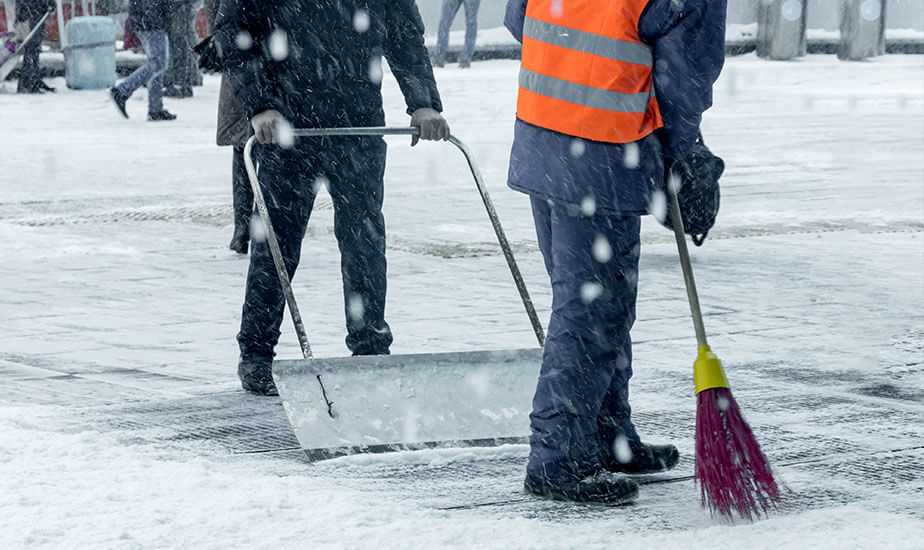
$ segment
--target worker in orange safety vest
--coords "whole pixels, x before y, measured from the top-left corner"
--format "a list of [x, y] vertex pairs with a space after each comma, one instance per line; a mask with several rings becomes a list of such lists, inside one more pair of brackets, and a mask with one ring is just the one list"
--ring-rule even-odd
[[658, 473], [673, 468], [680, 458], [676, 446], [643, 444], [631, 418], [628, 383], [632, 375], [632, 345], [630, 333], [636, 314], [641, 216], [651, 212], [652, 196], [673, 160], [682, 158], [696, 140], [703, 112], [712, 104], [712, 86], [723, 67], [726, 0], [509, 0], [505, 24], [522, 44], [516, 124], [508, 180], [509, 186], [530, 196], [537, 235], [553, 291], [552, 312], [531, 417], [531, 447], [525, 482], [526, 491], [547, 498], [614, 504], [635, 500], [639, 486], [624, 474]]

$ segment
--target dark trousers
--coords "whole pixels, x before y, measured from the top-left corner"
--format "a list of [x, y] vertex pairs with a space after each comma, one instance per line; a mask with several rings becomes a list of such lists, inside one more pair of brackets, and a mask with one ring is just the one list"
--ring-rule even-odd
[[466, 32], [463, 52], [460, 58], [460, 62], [471, 62], [476, 49], [478, 25], [478, 13], [481, 0], [443, 0], [440, 21], [438, 29], [437, 50], [437, 58], [443, 60], [449, 48], [449, 35], [454, 20], [460, 8], [464, 5], [466, 20]]
[[[326, 181], [334, 208], [334, 229], [340, 250], [347, 331], [346, 346], [356, 355], [387, 354], [392, 341], [391, 331], [384, 318], [386, 291], [385, 227], [382, 211], [386, 144], [381, 138], [338, 138], [311, 142], [312, 148], [300, 147], [289, 149], [272, 146], [258, 147], [259, 179], [289, 275], [294, 276], [300, 257], [301, 247], [319, 184]], [[253, 237], [245, 301], [238, 340], [243, 356], [270, 357], [279, 337], [285, 302], [266, 241]]]
[[[17, 89], [20, 92], [35, 92], [42, 83], [42, 72], [39, 60], [41, 46], [45, 36], [45, 25], [42, 26], [23, 47], [23, 57]], [[25, 10], [21, 14], [17, 14], [17, 21], [23, 21], [28, 22], [30, 28], [34, 28], [45, 12], [34, 8]]]
[[174, 2], [171, 7], [171, 13], [167, 31], [170, 45], [169, 65], [164, 75], [163, 87], [176, 86], [182, 88], [187, 88], [193, 85], [192, 77], [193, 73], [192, 34], [191, 30], [195, 16], [191, 2]]
[[587, 217], [578, 207], [551, 204], [544, 199], [532, 198], [532, 207], [540, 246], [553, 289], [553, 305], [541, 369], [531, 413], [531, 448], [527, 476], [553, 484], [579, 479], [598, 471], [602, 462], [615, 458], [618, 447], [633, 448], [641, 443], [631, 419], [628, 384], [632, 374], [631, 328], [634, 323], [640, 250], [640, 216], [621, 217], [597, 213]]
[[248, 234], [254, 203], [254, 195], [246, 171], [244, 159], [244, 147], [233, 146], [232, 173], [232, 191], [235, 233]]

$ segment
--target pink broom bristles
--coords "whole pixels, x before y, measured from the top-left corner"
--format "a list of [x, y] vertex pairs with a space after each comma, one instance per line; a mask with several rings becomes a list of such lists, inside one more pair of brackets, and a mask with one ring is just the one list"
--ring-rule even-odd
[[734, 519], [735, 514], [752, 521], [772, 510], [780, 499], [780, 491], [767, 459], [763, 453], [750, 427], [745, 420], [730, 390], [726, 388], [715, 388], [700, 392], [697, 399], [696, 432], [696, 476], [700, 486], [703, 506], [709, 509], [711, 513]]

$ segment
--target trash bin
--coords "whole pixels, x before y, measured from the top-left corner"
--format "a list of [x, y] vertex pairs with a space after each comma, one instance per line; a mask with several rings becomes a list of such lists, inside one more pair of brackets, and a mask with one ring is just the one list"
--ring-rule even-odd
[[65, 56], [65, 74], [68, 87], [75, 89], [105, 89], [114, 85], [116, 78], [115, 44], [116, 26], [113, 20], [107, 17], [90, 16], [71, 19], [65, 27], [67, 45], [64, 50]]
[[763, 0], [759, 3], [758, 22], [757, 53], [759, 57], [777, 60], [788, 60], [803, 56], [807, 53], [806, 26], [807, 0]]
[[862, 60], [885, 54], [886, 45], [885, 40], [886, 0], [843, 0], [840, 25], [841, 33], [841, 39], [838, 51], [838, 57], [843, 60]]

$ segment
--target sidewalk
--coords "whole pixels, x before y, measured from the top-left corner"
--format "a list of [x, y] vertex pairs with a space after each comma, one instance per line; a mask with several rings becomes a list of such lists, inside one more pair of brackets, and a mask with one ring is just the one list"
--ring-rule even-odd
[[[750, 56], [730, 60], [703, 128], [711, 147], [727, 161], [719, 226], [694, 256], [711, 342], [725, 361], [741, 406], [794, 494], [778, 518], [746, 529], [715, 525], [700, 510], [692, 482], [644, 487], [640, 505], [617, 511], [522, 500], [519, 490], [525, 447], [351, 458], [306, 467], [277, 402], [241, 394], [235, 372], [237, 329], [247, 263], [225, 249], [230, 235], [230, 150], [213, 146], [218, 81], [211, 77], [195, 100], [169, 102], [176, 124], [143, 123], [144, 96], [131, 99], [132, 121], [119, 118], [103, 93], [69, 92], [29, 98], [0, 93], [6, 141], [0, 184], [0, 479], [0, 546], [119, 547], [181, 545], [203, 547], [411, 546], [600, 547], [618, 540], [674, 548], [712, 548], [717, 539], [742, 547], [843, 547], [855, 539], [895, 549], [924, 534], [924, 235], [924, 96], [920, 88], [924, 59], [902, 55], [856, 65], [816, 56], [798, 63], [764, 63]], [[463, 161], [450, 146], [391, 140], [385, 209], [389, 233], [389, 316], [396, 338], [394, 353], [533, 346], [529, 325]], [[692, 428], [691, 364], [695, 347], [671, 233], [645, 220], [633, 396], [640, 429], [653, 441], [675, 441], [687, 457], [678, 473], [691, 470]], [[517, 63], [497, 61], [437, 72], [453, 132], [473, 147], [543, 318], [547, 319], [550, 296], [525, 197], [505, 188]], [[329, 200], [322, 194], [306, 239], [295, 289], [313, 345], [321, 356], [345, 355], [339, 265]], [[391, 124], [407, 124], [399, 93], [389, 76], [385, 91]], [[299, 357], [296, 338], [285, 320], [279, 358]]]

